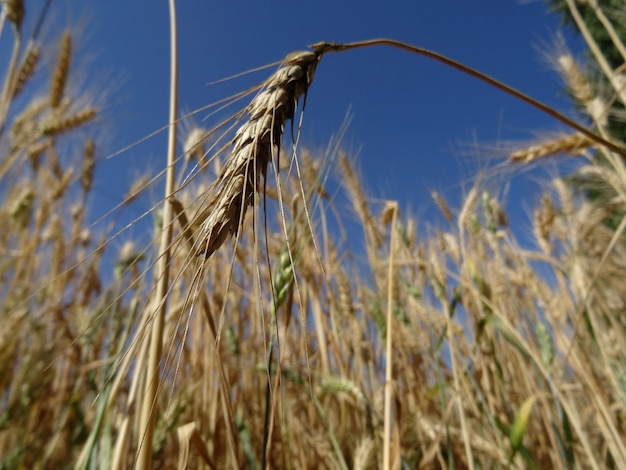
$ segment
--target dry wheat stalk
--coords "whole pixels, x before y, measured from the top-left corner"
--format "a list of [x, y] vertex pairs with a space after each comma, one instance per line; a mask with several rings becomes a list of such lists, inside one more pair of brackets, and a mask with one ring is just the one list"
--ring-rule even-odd
[[356, 449], [354, 453], [354, 470], [360, 470], [370, 468], [370, 463], [372, 455], [374, 448], [374, 440], [370, 437], [366, 437], [361, 439], [357, 445]]
[[209, 204], [210, 211], [207, 217], [200, 216], [202, 239], [197, 252], [208, 257], [223, 244], [229, 234], [237, 234], [248, 206], [253, 204], [255, 189], [260, 188], [260, 175], [265, 176], [268, 164], [273, 155], [278, 155], [280, 141], [286, 122], [293, 119], [298, 99], [306, 93], [312, 81], [314, 72], [321, 56], [321, 52], [315, 51], [294, 52], [288, 55], [273, 75], [264, 82], [262, 90], [245, 109], [250, 118], [238, 129], [233, 142], [233, 150], [215, 184], [215, 194]]

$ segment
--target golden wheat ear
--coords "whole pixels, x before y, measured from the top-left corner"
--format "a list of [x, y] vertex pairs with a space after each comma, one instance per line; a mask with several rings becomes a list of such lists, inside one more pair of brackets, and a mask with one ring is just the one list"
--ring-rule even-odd
[[238, 129], [233, 142], [233, 150], [215, 184], [215, 195], [208, 203], [209, 212], [203, 211], [198, 222], [201, 232], [200, 243], [196, 252], [208, 257], [221, 246], [229, 235], [237, 235], [248, 206], [253, 204], [255, 188], [260, 188], [260, 176], [265, 177], [267, 166], [271, 158], [278, 153], [286, 122], [293, 119], [298, 100], [306, 93], [312, 81], [315, 69], [322, 54], [316, 51], [302, 51], [289, 54], [283, 61], [280, 66], [265, 82], [263, 87], [246, 109], [249, 119]]

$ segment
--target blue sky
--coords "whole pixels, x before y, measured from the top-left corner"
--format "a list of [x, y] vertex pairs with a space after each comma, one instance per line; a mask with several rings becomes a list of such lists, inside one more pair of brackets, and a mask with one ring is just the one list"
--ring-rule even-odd
[[[545, 2], [521, 2], [500, 0], [378, 1], [219, 1], [178, 1], [180, 69], [180, 107], [186, 111], [194, 110], [262, 80], [270, 71], [216, 85], [207, 83], [280, 59], [289, 52], [323, 40], [346, 42], [379, 37], [393, 38], [437, 51], [478, 69], [570, 114], [572, 109], [559, 80], [538, 52], [549, 44], [560, 27], [560, 18], [548, 12]], [[359, 167], [371, 196], [398, 199], [404, 208], [422, 214], [434, 214], [430, 191], [439, 190], [454, 207], [459, 205], [463, 181], [494, 162], [488, 149], [502, 141], [531, 139], [537, 130], [563, 130], [562, 125], [497, 90], [425, 58], [385, 47], [328, 55], [319, 66], [309, 94], [302, 135], [304, 145], [321, 149], [340, 127], [348, 111], [354, 115], [344, 141], [346, 150], [359, 154]], [[79, 52], [90, 59], [88, 67], [102, 74], [98, 82], [106, 99], [104, 115], [110, 128], [104, 147], [110, 153], [167, 124], [169, 48], [168, 4], [166, 0], [116, 0], [84, 2], [53, 0], [52, 8], [58, 10], [53, 28], [76, 24], [84, 37]], [[144, 168], [159, 169], [164, 162], [165, 138], [163, 134], [111, 160], [101, 162], [100, 175], [118, 175], [100, 188], [105, 193], [115, 192], [115, 184], [136, 176]], [[539, 198], [527, 174], [500, 180], [513, 181], [508, 200], [515, 217], [523, 217], [523, 210]], [[481, 158], [462, 154], [479, 144], [483, 149]]]

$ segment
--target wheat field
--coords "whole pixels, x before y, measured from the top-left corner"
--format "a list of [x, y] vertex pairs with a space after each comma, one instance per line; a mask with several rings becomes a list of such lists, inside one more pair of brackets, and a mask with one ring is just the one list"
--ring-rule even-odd
[[[626, 239], [626, 147], [607, 122], [608, 102], [626, 104], [618, 80], [608, 80], [617, 88], [597, 87], [562, 43], [554, 63], [586, 120], [574, 120], [468, 67], [432, 51], [387, 39], [345, 44], [321, 42], [293, 53], [263, 69], [260, 84], [190, 113], [180, 111], [174, 90], [170, 98], [170, 123], [159, 131], [168, 134], [168, 162], [155, 172], [139, 174], [117, 205], [100, 213], [94, 209], [96, 168], [107, 156], [99, 147], [106, 108], [70, 85], [75, 69], [76, 36], [70, 27], [52, 41], [41, 41], [21, 28], [30, 2], [3, 0], [1, 34], [12, 36], [0, 99], [0, 413], [0, 469], [17, 468], [355, 468], [626, 468]], [[343, 144], [347, 123], [322, 151], [301, 144], [305, 100], [327, 58], [376, 47], [394, 48], [440, 61], [525, 101], [561, 121], [568, 131], [513, 146], [502, 165], [509, 174], [554, 158], [579, 159], [575, 174], [548, 178], [523, 227], [511, 226], [504, 204], [485, 179], [477, 176], [462, 200], [451, 201], [435, 190], [430, 202], [442, 215], [431, 225], [409, 214], [397, 201], [381, 201], [359, 175], [356, 159]], [[208, 129], [193, 124], [196, 115], [220, 116]], [[171, 0], [172, 44], [176, 37], [175, 7]], [[147, 211], [141, 199], [158, 193]], [[531, 233], [532, 247], [522, 236]], [[359, 229], [345, 227], [348, 219]]]

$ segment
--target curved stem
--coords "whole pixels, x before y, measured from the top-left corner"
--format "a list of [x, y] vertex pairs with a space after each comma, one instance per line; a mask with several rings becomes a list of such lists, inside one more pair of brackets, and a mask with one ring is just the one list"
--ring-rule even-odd
[[340, 52], [376, 46], [389, 46], [433, 59], [480, 80], [532, 106], [584, 135], [594, 141], [626, 158], [626, 148], [611, 142], [601, 137], [545, 104], [493, 78], [486, 74], [436, 52], [399, 41], [390, 39], [374, 39], [344, 44], [322, 42], [309, 46], [321, 55], [330, 52]]

